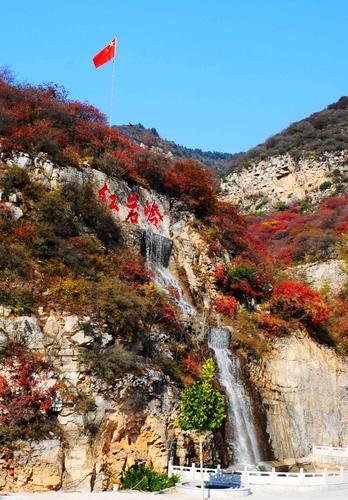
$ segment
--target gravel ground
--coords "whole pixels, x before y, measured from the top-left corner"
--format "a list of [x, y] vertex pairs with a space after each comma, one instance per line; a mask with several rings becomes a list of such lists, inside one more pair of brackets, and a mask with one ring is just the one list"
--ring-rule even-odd
[[[243, 497], [252, 500], [292, 500], [296, 499], [305, 500], [348, 500], [348, 484], [345, 489], [339, 490], [320, 491], [316, 490], [296, 490], [293, 488], [283, 488], [251, 487], [252, 493], [249, 497]], [[151, 493], [129, 492], [131, 493], [119, 492], [87, 493], [70, 493], [50, 492], [48, 493], [18, 494], [14, 494], [9, 497], [4, 497], [0, 496], [0, 499], [25, 500], [112, 500], [155, 500], [157, 496]], [[179, 493], [166, 494], [167, 500], [200, 500], [201, 496], [196, 494], [192, 495]]]

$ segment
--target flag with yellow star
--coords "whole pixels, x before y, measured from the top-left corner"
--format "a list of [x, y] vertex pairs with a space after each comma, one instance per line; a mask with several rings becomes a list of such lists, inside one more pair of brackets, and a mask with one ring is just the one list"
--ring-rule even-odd
[[97, 68], [109, 61], [115, 57], [116, 49], [116, 38], [115, 38], [104, 48], [95, 56], [94, 55], [93, 61], [96, 68]]

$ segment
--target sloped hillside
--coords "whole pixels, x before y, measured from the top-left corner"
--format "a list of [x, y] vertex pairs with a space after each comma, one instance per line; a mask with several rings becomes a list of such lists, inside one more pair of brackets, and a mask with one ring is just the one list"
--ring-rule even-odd
[[199, 161], [203, 165], [210, 169], [223, 173], [229, 169], [233, 160], [237, 158], [240, 154], [235, 154], [212, 151], [203, 151], [197, 148], [193, 149], [178, 145], [173, 141], [169, 141], [160, 137], [155, 128], [147, 129], [141, 124], [130, 124], [114, 127], [119, 131], [143, 147], [146, 147], [153, 151], [163, 154], [173, 159], [180, 160], [190, 159]]
[[[305, 400], [318, 365], [305, 366], [293, 359], [304, 371], [296, 398], [290, 398], [281, 376], [283, 366], [275, 364], [281, 359], [287, 364], [287, 346], [292, 345], [299, 360], [303, 350], [323, 353], [319, 377], [330, 381], [347, 368], [344, 360], [348, 351], [347, 291], [344, 268], [348, 261], [346, 226], [347, 197], [341, 196], [327, 201], [320, 206], [291, 206], [281, 212], [245, 217], [231, 204], [218, 199], [218, 186], [211, 172], [193, 160], [177, 161], [141, 147], [118, 131], [108, 129], [102, 114], [91, 106], [69, 100], [62, 90], [53, 86], [18, 85], [4, 76], [0, 79], [0, 192], [0, 441], [4, 466], [0, 471], [0, 490], [74, 489], [93, 491], [107, 490], [132, 464], [143, 462], [163, 472], [171, 452], [181, 465], [196, 459], [192, 433], [180, 431], [175, 425], [180, 389], [199, 377], [202, 361], [211, 354], [207, 342], [208, 328], [220, 325], [232, 330], [231, 346], [242, 362], [245, 382], [254, 398], [262, 448], [282, 457], [288, 449], [305, 450], [312, 436], [320, 435], [325, 427], [323, 398], [310, 405], [311, 420], [318, 425], [312, 434], [299, 435], [295, 432], [296, 420], [290, 419], [286, 446], [282, 446], [275, 434], [287, 430], [273, 410], [274, 401], [282, 401], [282, 414], [308, 414], [309, 402]], [[340, 287], [334, 290], [322, 280], [310, 287], [307, 269], [299, 278], [297, 266], [317, 265], [332, 257], [339, 260], [343, 277]], [[206, 438], [205, 461], [218, 460], [221, 464], [233, 463], [233, 451], [229, 445], [233, 430], [227, 428]], [[343, 404], [332, 412], [342, 428], [330, 438], [333, 444], [346, 436], [347, 407]], [[345, 374], [333, 388], [332, 400], [341, 399]], [[6, 471], [15, 467], [16, 481]], [[296, 386], [298, 373], [287, 384]]]
[[339, 101], [331, 105], [326, 109], [291, 125], [281, 133], [275, 135], [262, 144], [243, 154], [235, 160], [229, 174], [225, 178], [222, 184], [222, 199], [236, 203], [245, 211], [251, 211], [276, 208], [280, 205], [305, 200], [317, 202], [325, 198], [346, 192], [348, 180], [348, 97], [342, 97]]
[[307, 118], [294, 123], [281, 132], [271, 137], [264, 143], [257, 146], [245, 153], [240, 155], [233, 163], [233, 170], [245, 167], [251, 162], [257, 162], [275, 156], [279, 156], [289, 154], [293, 159], [297, 160], [302, 156], [307, 156], [311, 154], [318, 156], [324, 153], [342, 151], [348, 149], [348, 96], [343, 96], [336, 102], [330, 105], [326, 109], [314, 113]]

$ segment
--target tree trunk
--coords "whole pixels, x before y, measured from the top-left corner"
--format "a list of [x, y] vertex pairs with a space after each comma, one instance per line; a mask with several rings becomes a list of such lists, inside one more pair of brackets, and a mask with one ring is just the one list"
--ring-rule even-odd
[[203, 462], [203, 457], [202, 438], [202, 433], [199, 433], [199, 447], [200, 461], [201, 479], [201, 484], [202, 500], [204, 500], [204, 481]]

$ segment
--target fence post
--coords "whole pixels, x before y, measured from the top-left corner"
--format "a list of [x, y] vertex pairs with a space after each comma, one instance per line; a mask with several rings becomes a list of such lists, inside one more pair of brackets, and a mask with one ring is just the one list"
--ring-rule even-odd
[[245, 464], [242, 474], [242, 480], [244, 484], [244, 486], [248, 486], [249, 484], [248, 470], [246, 465]]
[[312, 453], [315, 454], [315, 450], [316, 446], [315, 443], [312, 443]]
[[270, 480], [270, 484], [274, 485], [275, 483], [276, 485], [276, 472], [275, 467], [272, 467], [271, 471]]
[[196, 468], [195, 463], [192, 463], [191, 468], [191, 477], [193, 481], [195, 480]]
[[171, 458], [168, 463], [168, 476], [171, 476], [172, 475], [172, 471], [173, 461]]
[[301, 486], [304, 485], [304, 469], [302, 468], [300, 468], [299, 478], [299, 482]]
[[216, 472], [219, 477], [221, 474], [221, 466], [219, 463], [217, 466], [217, 471]]
[[343, 482], [344, 480], [344, 469], [342, 465], [340, 468], [340, 482]]
[[328, 485], [328, 469], [326, 468], [324, 468], [324, 473], [323, 475], [324, 479], [324, 483], [327, 487]]

